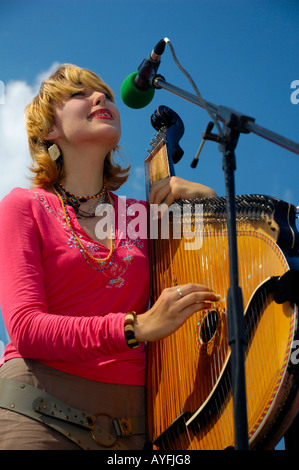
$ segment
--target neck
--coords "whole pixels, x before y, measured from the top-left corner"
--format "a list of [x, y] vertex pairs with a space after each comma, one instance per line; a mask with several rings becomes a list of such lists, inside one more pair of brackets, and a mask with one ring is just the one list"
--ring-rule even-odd
[[68, 191], [78, 196], [89, 196], [97, 194], [102, 189], [104, 181], [103, 179], [105, 155], [99, 155], [99, 153], [92, 155], [85, 152], [78, 155], [72, 154], [71, 158], [65, 158], [65, 154], [64, 156], [65, 176], [61, 182], [61, 183]]
[[103, 185], [103, 176], [102, 172], [97, 173], [99, 174], [94, 173], [89, 175], [80, 173], [76, 174], [72, 173], [71, 176], [69, 173], [61, 182], [62, 186], [64, 186], [66, 190], [80, 197], [87, 196], [91, 196], [96, 194], [102, 189]]

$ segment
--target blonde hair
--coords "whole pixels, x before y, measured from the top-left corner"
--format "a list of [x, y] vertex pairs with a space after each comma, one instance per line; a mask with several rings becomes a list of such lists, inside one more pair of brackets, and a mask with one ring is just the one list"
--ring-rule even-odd
[[[63, 157], [61, 155], [55, 163], [50, 157], [48, 153], [48, 148], [53, 144], [45, 139], [50, 131], [54, 121], [54, 114], [53, 109], [55, 104], [60, 104], [71, 96], [72, 93], [84, 88], [95, 89], [104, 88], [110, 96], [113, 102], [114, 98], [112, 91], [99, 76], [89, 70], [70, 64], [62, 64], [50, 77], [42, 82], [39, 93], [25, 109], [25, 114], [26, 126], [28, 137], [29, 150], [33, 161], [33, 165], [30, 169], [34, 175], [32, 181], [34, 186], [45, 187], [61, 180], [64, 176]], [[115, 150], [118, 150], [118, 146], [108, 153], [105, 160], [104, 169], [104, 180], [108, 189], [112, 190], [116, 190], [127, 180], [130, 167], [124, 168], [117, 164], [113, 160], [113, 154]]]

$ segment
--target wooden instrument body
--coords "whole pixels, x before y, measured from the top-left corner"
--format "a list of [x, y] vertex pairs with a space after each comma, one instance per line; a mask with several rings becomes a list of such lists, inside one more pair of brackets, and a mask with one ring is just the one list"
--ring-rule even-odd
[[[173, 237], [170, 222], [169, 239], [154, 239], [150, 240], [153, 275], [152, 280], [152, 303], [156, 300], [164, 288], [191, 282], [206, 285], [222, 296], [221, 301], [208, 310], [197, 312], [176, 332], [163, 340], [148, 344], [147, 361], [147, 379], [148, 439], [157, 448], [178, 450], [223, 449], [234, 446], [233, 402], [230, 367], [230, 350], [228, 336], [227, 292], [229, 285], [229, 264], [225, 210], [225, 197], [181, 202], [181, 204], [203, 204], [203, 223], [198, 229], [195, 221], [192, 227], [194, 237], [198, 239], [198, 249], [188, 249], [189, 240], [182, 234], [179, 239]], [[299, 268], [298, 253], [295, 241], [294, 206], [266, 196], [238, 196], [236, 200], [237, 212], [237, 241], [239, 261], [239, 282], [243, 296], [245, 323], [248, 342], [245, 363], [249, 443], [251, 448], [271, 448], [276, 444], [298, 411], [298, 373], [291, 360], [293, 342], [298, 336], [298, 307], [288, 302], [277, 304], [273, 299], [273, 287], [271, 280], [283, 275], [292, 267]], [[163, 138], [145, 160], [147, 180], [149, 184], [171, 175], [165, 142]]]

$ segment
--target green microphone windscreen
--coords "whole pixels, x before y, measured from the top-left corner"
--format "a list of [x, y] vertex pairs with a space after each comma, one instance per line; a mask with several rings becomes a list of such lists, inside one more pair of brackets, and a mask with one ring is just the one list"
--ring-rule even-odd
[[155, 88], [151, 87], [147, 90], [138, 90], [134, 83], [134, 79], [138, 72], [134, 72], [128, 76], [123, 82], [121, 86], [120, 93], [122, 99], [125, 104], [131, 108], [138, 109], [146, 106], [150, 103], [154, 96]]

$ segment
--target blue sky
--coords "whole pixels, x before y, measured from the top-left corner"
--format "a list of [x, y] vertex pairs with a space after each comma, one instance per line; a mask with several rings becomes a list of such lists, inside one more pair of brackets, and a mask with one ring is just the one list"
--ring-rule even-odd
[[[150, 124], [150, 115], [161, 104], [169, 106], [179, 114], [185, 124], [185, 133], [180, 143], [186, 154], [176, 168], [177, 175], [190, 180], [199, 181], [214, 188], [219, 195], [224, 195], [225, 191], [221, 156], [216, 143], [206, 142], [196, 170], [190, 169], [190, 164], [201, 142], [201, 135], [210, 119], [204, 110], [164, 90], [157, 90], [153, 101], [142, 110], [134, 110], [124, 106], [118, 94], [123, 80], [136, 69], [160, 39], [166, 37], [170, 39], [180, 61], [195, 81], [203, 97], [214, 104], [229, 106], [255, 118], [257, 123], [294, 141], [299, 142], [299, 104], [291, 103], [291, 83], [299, 78], [299, 57], [298, 38], [299, 2], [294, 0], [74, 0], [0, 0], [0, 79], [4, 87], [4, 103], [0, 105], [0, 156], [2, 167], [0, 178], [0, 199], [15, 186], [28, 186], [28, 166], [30, 162], [24, 128], [23, 109], [37, 92], [41, 79], [58, 63], [67, 62], [90, 68], [101, 76], [115, 92], [122, 119], [121, 158], [124, 165], [132, 164], [131, 178], [118, 194], [141, 199], [145, 198], [143, 164], [154, 131]], [[299, 156], [275, 145], [253, 134], [241, 135], [236, 151], [237, 169], [235, 174], [237, 194], [269, 194], [299, 206]], [[193, 93], [189, 83], [175, 65], [170, 50], [166, 48], [159, 71], [167, 81]]]
[[[229, 106], [255, 118], [257, 123], [295, 141], [299, 142], [298, 127], [299, 105], [291, 104], [291, 82], [299, 80], [298, 61], [298, 31], [299, 5], [297, 1], [283, 0], [97, 0], [2, 0], [0, 6], [0, 77], [5, 87], [6, 103], [0, 106], [0, 157], [6, 170], [0, 173], [0, 198], [13, 186], [27, 184], [29, 158], [26, 139], [23, 129], [23, 108], [36, 92], [40, 78], [56, 63], [69, 62], [93, 69], [113, 88], [122, 118], [121, 158], [124, 164], [132, 163], [132, 176], [120, 193], [144, 199], [143, 163], [150, 140], [154, 133], [149, 120], [152, 113], [160, 103], [169, 106], [179, 114], [185, 125], [185, 133], [181, 143], [186, 155], [176, 167], [176, 174], [187, 179], [199, 181], [211, 186], [222, 196], [225, 192], [221, 156], [215, 143], [207, 142], [195, 171], [189, 166], [201, 142], [201, 135], [210, 119], [204, 110], [164, 90], [157, 90], [153, 101], [140, 111], [127, 108], [118, 96], [122, 81], [135, 70], [161, 38], [167, 37], [171, 40], [179, 60], [191, 75], [204, 98], [217, 105]], [[237, 148], [236, 193], [241, 194], [266, 193], [299, 205], [299, 189], [298, 184], [299, 156], [281, 148], [253, 134], [241, 135]], [[189, 83], [175, 65], [170, 50], [166, 48], [159, 71], [168, 82], [192, 92]]]

